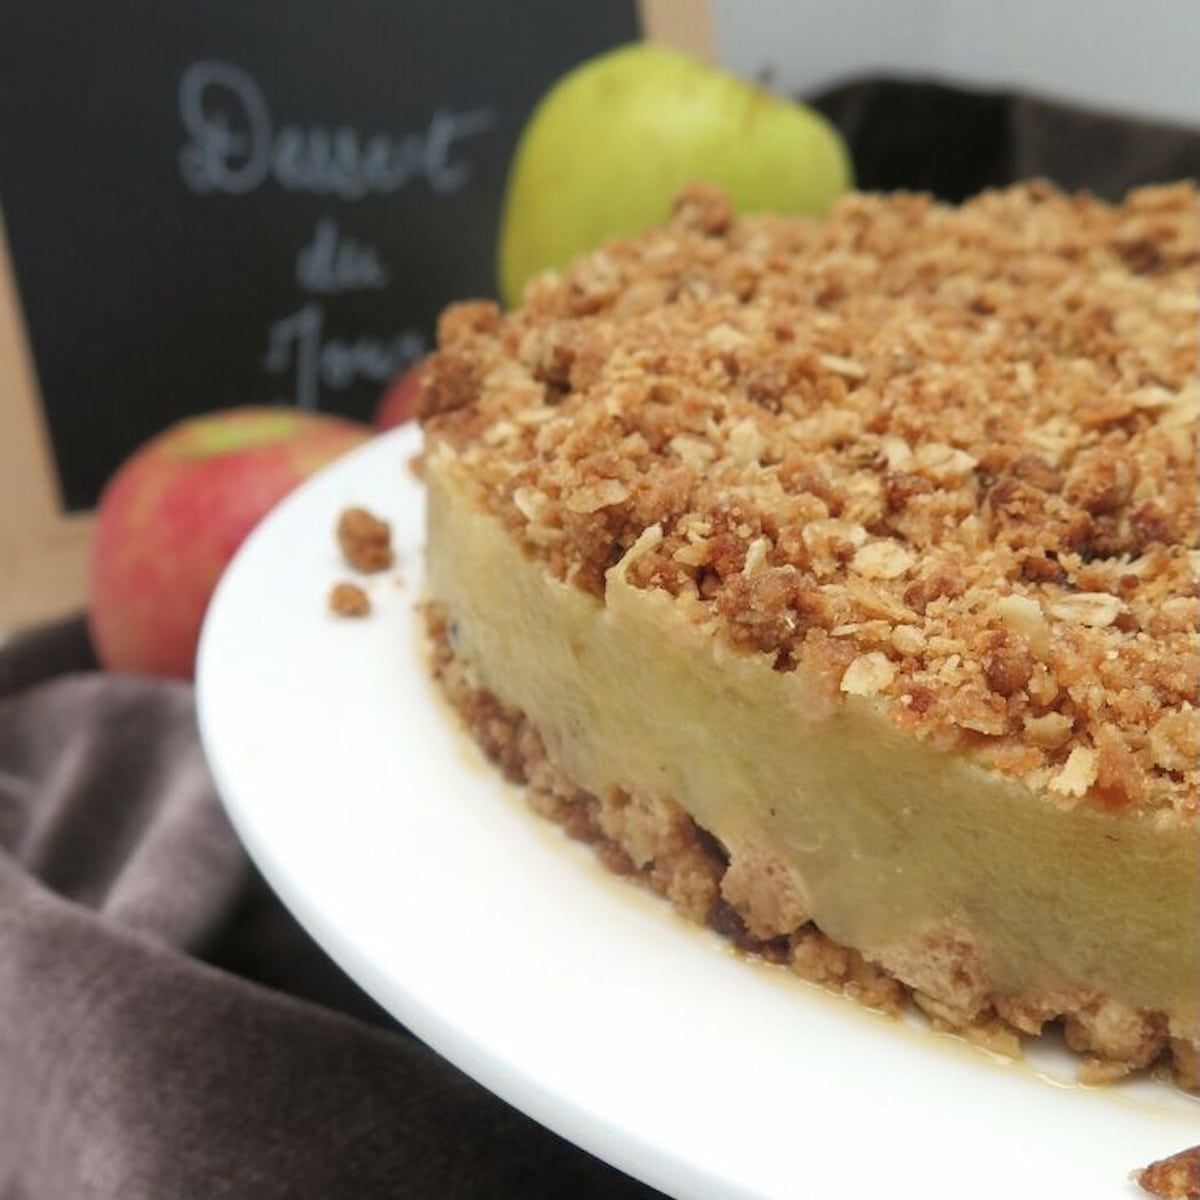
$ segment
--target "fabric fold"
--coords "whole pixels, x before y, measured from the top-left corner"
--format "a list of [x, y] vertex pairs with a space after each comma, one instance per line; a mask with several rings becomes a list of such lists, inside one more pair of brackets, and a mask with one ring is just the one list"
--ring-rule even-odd
[[220, 807], [199, 745], [189, 685], [97, 673], [80, 647], [79, 624], [71, 621], [0, 650], [0, 1015], [0, 1196], [7, 1200], [179, 1200], [221, 1197], [635, 1197], [655, 1194], [542, 1128], [475, 1084], [400, 1027], [336, 968], [279, 904], [246, 857]]

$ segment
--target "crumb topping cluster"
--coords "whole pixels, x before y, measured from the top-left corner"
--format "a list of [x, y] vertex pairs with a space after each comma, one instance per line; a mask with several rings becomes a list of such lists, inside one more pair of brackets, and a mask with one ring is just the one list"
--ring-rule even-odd
[[[391, 542], [391, 525], [359, 506], [342, 510], [337, 523], [335, 534], [344, 563], [353, 570], [364, 575], [373, 575], [387, 570], [394, 565], [395, 557]], [[339, 581], [330, 590], [327, 603], [330, 611], [339, 617], [356, 618], [368, 616], [372, 610], [371, 600], [367, 591], [357, 582]]]
[[394, 553], [391, 546], [391, 529], [388, 523], [360, 507], [351, 507], [341, 512], [336, 529], [336, 537], [345, 562], [356, 571], [371, 574], [389, 569], [394, 563]]
[[423, 382], [428, 440], [452, 446], [467, 467], [479, 502], [556, 575], [600, 597], [607, 570], [637, 546], [628, 581], [672, 595], [686, 619], [707, 624], [735, 645], [771, 656], [776, 669], [813, 672], [847, 694], [874, 697], [897, 724], [942, 747], [963, 749], [1066, 804], [1196, 813], [1200, 773], [1200, 650], [1197, 320], [1200, 315], [1198, 196], [1191, 185], [1140, 189], [1116, 206], [1035, 183], [983, 195], [956, 209], [917, 195], [848, 195], [823, 222], [764, 215], [734, 220], [723, 194], [699, 185], [680, 194], [670, 226], [607, 247], [530, 286], [519, 312], [476, 301], [447, 310]]

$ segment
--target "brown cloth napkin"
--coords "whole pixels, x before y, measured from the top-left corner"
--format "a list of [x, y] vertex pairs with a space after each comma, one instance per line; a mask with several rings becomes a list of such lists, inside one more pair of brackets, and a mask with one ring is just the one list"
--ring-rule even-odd
[[39, 630], [0, 651], [0, 1195], [6, 1200], [213, 1200], [217, 1198], [332, 1197], [648, 1197], [655, 1194], [560, 1139], [490, 1095], [394, 1023], [334, 967], [273, 898], [241, 850], [218, 802], [198, 742], [190, 686], [95, 672], [81, 622]]
[[[0, 1200], [171, 1200], [235, 1198], [621, 1198], [655, 1194], [542, 1129], [478, 1087], [395, 1024], [335, 968], [279, 905], [240, 850], [218, 803], [198, 745], [190, 687], [97, 673], [80, 622], [40, 630], [0, 652]], [[1197, 175], [1200, 135], [1191, 131], [1097, 116], [1039, 99], [959, 91], [931, 83], [883, 81], [841, 87], [816, 100], [848, 137], [862, 187], [927, 189], [948, 200], [1032, 174], [1113, 197], [1133, 185]]]

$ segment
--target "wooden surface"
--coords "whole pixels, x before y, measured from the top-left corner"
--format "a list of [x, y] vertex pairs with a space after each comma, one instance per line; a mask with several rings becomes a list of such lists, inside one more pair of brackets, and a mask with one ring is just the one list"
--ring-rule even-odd
[[642, 26], [646, 38], [690, 53], [708, 62], [716, 61], [715, 35], [708, 0], [640, 0], [639, 5]]
[[29, 622], [80, 608], [86, 592], [86, 561], [92, 524], [91, 514], [66, 514], [61, 511], [56, 475], [41, 416], [38, 387], [9, 258], [3, 223], [0, 219], [0, 631], [11, 630]]

